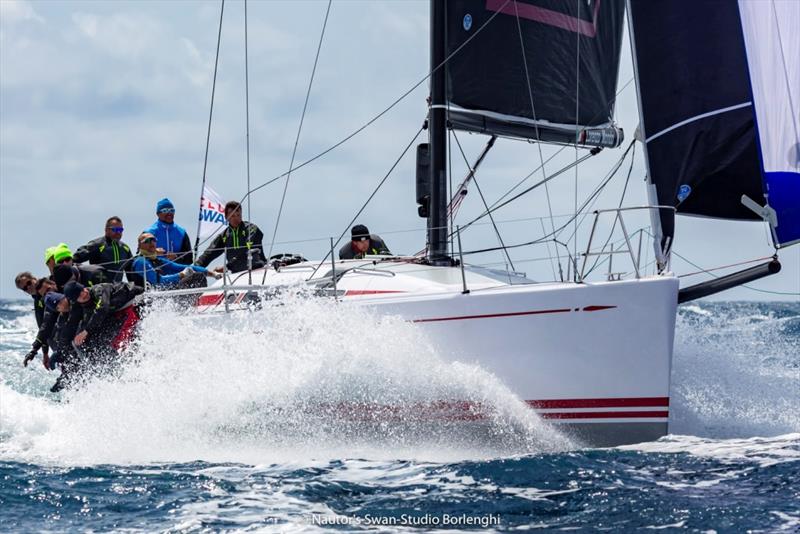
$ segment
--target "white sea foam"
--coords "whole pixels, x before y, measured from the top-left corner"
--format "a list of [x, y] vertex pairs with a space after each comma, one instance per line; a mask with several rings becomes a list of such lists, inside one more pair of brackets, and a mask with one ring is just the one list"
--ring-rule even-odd
[[759, 308], [768, 305], [727, 303], [723, 304], [697, 304], [684, 308], [678, 317], [672, 377], [670, 429], [671, 433], [716, 438], [744, 438], [754, 436], [773, 436], [800, 432], [800, 336], [795, 332], [785, 333], [784, 326], [798, 319], [794, 313], [784, 317], [774, 317]]
[[636, 450], [653, 453], [687, 453], [702, 457], [712, 458], [722, 463], [743, 464], [749, 463], [763, 467], [789, 462], [800, 462], [800, 432], [765, 438], [759, 437], [743, 439], [712, 439], [693, 436], [671, 435], [655, 442], [619, 447], [621, 449]]
[[[32, 314], [5, 321], [0, 366], [0, 458], [62, 463], [113, 463], [205, 460], [254, 463], [283, 462], [297, 458], [412, 458], [446, 460], [557, 450], [571, 447], [563, 437], [539, 420], [494, 377], [476, 366], [443, 361], [416, 327], [394, 318], [379, 318], [358, 307], [296, 297], [289, 297], [260, 311], [223, 318], [196, 319], [167, 309], [155, 310], [144, 320], [141, 339], [117, 376], [93, 380], [83, 388], [56, 397], [47, 392], [57, 373], [46, 373], [36, 361], [27, 368], [20, 366], [23, 351], [33, 336]], [[800, 363], [797, 359], [797, 335], [782, 336], [781, 329], [797, 317], [776, 318], [755, 308], [706, 304], [683, 309], [678, 322], [671, 397], [671, 432], [695, 437], [670, 437], [655, 444], [654, 452], [712, 449], [718, 440], [756, 436], [789, 436], [790, 442], [800, 430]], [[417, 412], [420, 406], [443, 400], [470, 401], [489, 407], [490, 417], [481, 425], [433, 422]], [[360, 407], [378, 404], [387, 407], [388, 412], [359, 412]]]
[[[442, 361], [418, 329], [395, 317], [377, 317], [364, 308], [293, 296], [254, 312], [214, 318], [175, 314], [173, 309], [153, 309], [143, 321], [140, 339], [114, 377], [106, 376], [90, 380], [80, 388], [62, 393], [61, 403], [17, 392], [7, 385], [2, 386], [0, 458], [59, 463], [135, 463], [201, 460], [250, 463], [279, 462], [297, 458], [412, 457], [451, 459], [560, 450], [570, 447], [570, 442], [544, 423], [492, 375], [473, 365]], [[488, 408], [488, 417], [479, 423], [458, 421], [447, 423], [425, 417], [424, 407], [442, 401], [469, 401]], [[376, 405], [387, 407], [377, 413], [363, 408]]]

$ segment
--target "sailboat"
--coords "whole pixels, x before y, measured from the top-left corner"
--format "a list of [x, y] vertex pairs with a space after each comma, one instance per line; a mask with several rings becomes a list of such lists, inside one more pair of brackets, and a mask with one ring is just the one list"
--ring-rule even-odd
[[[777, 260], [683, 290], [669, 265], [676, 215], [689, 214], [715, 218], [766, 220], [777, 249], [800, 242], [800, 173], [797, 99], [800, 94], [800, 44], [786, 33], [800, 25], [800, 4], [792, 2], [653, 2], [649, 0], [433, 0], [430, 5], [430, 96], [427, 120], [428, 141], [417, 147], [417, 212], [427, 220], [427, 240], [422, 254], [374, 256], [353, 260], [336, 260], [334, 243], [323, 260], [302, 259], [226, 276], [199, 296], [196, 311], [207, 314], [246, 309], [256, 300], [298, 283], [310, 287], [317, 294], [367, 307], [379, 314], [399, 316], [422, 329], [444, 358], [474, 363], [493, 373], [542, 417], [589, 444], [601, 446], [651, 441], [669, 433], [671, 361], [678, 305], [779, 271]], [[487, 136], [490, 144], [507, 138], [571, 146], [590, 151], [619, 148], [625, 136], [613, 120], [626, 7], [635, 67], [641, 123], [635, 136], [646, 154], [649, 206], [613, 207], [591, 213], [595, 225], [582, 251], [568, 255], [567, 272], [548, 282], [532, 281], [522, 274], [466, 264], [461, 244], [461, 228], [453, 228], [451, 214], [463, 188], [447, 191], [447, 133], [449, 129]], [[626, 219], [633, 211], [650, 213], [657, 268], [648, 275]], [[482, 406], [457, 399], [445, 399], [426, 408], [432, 417], [471, 421], [486, 417]], [[623, 245], [610, 251], [595, 231], [601, 218], [612, 219]], [[606, 256], [610, 269], [601, 280], [590, 276], [587, 261]], [[611, 272], [611, 256], [628, 263], [624, 273]]]

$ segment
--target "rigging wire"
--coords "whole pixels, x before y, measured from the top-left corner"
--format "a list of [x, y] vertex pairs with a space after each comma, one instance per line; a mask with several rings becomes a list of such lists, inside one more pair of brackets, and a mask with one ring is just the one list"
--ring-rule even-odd
[[[452, 155], [452, 143], [449, 139], [447, 144], [448, 160], [448, 191], [447, 198], [452, 198], [453, 190], [453, 182], [452, 178], [453, 174]], [[454, 257], [454, 243], [453, 234], [451, 231], [449, 235], [450, 256]], [[446, 210], [449, 217], [449, 230], [454, 228], [454, 215], [452, 210]], [[445, 124], [449, 124], [449, 105], [446, 109], [446, 115]], [[448, 132], [450, 137], [454, 137], [455, 133], [452, 129]]]
[[[630, 165], [617, 209], [621, 208], [627, 191], [635, 160], [635, 143], [633, 143], [633, 147]], [[615, 217], [606, 242], [602, 245], [601, 251], [604, 251], [609, 244], [611, 240], [618, 221], [618, 217]], [[597, 267], [600, 256], [597, 256], [593, 264], [588, 271], [586, 275], [590, 274]]]
[[[207, 173], [207, 166], [212, 122], [216, 83], [218, 67], [223, 19], [225, 0], [222, 0], [220, 13], [218, 35], [216, 50], [212, 87], [211, 101], [209, 115], [203, 168], [203, 172], [201, 190], [201, 203], [204, 195]], [[194, 256], [197, 256], [198, 249], [200, 242], [201, 219], [198, 219], [197, 231], [194, 249]]]
[[[363, 212], [366, 207], [378, 192], [425, 128], [423, 124], [417, 131], [376, 187], [343, 230], [333, 245], [334, 248], [351, 227], [356, 220]], [[311, 279], [326, 261], [333, 250], [332, 247], [316, 267], [308, 279]]]
[[573, 162], [564, 167], [553, 174], [538, 182], [513, 197], [502, 203], [491, 206], [489, 210], [485, 211], [480, 215], [472, 220], [462, 227], [462, 231], [491, 213], [509, 204], [515, 200], [534, 190], [567, 171], [574, 166], [581, 163], [596, 154], [590, 152], [576, 162]]
[[430, 78], [433, 73], [444, 66], [448, 61], [456, 55], [467, 45], [474, 39], [501, 13], [503, 9], [511, 0], [505, 0], [505, 2], [471, 35], [439, 64], [428, 72], [408, 89], [398, 97], [385, 108], [349, 134], [321, 152], [286, 172], [272, 178], [257, 186], [247, 193], [248, 196], [257, 191], [275, 182], [288, 175], [289, 173], [300, 169], [322, 157], [341, 146], [373, 124], [387, 113]]
[[[490, 220], [507, 260], [512, 269], [515, 270], [515, 268], [512, 260], [503, 240], [497, 225], [490, 211], [489, 213]], [[471, 171], [470, 173], [475, 184], [480, 197], [487, 211], [489, 210], [487, 203], [478, 183], [476, 175]], [[455, 131], [452, 131], [453, 138], [454, 138], [467, 167], [470, 168], [470, 165]]]
[[[248, 23], [247, 0], [244, 0], [244, 33], [245, 55], [245, 88], [246, 120], [246, 161], [247, 183], [247, 190], [250, 189], [250, 126], [249, 120], [250, 116], [249, 111], [249, 69], [248, 46]], [[252, 261], [251, 238], [251, 230], [248, 229], [247, 241], [248, 265], [248, 283], [252, 285]], [[251, 213], [251, 200], [248, 196], [247, 203], [247, 218], [248, 222], [252, 222]], [[227, 250], [225, 253], [227, 258]]]
[[[250, 181], [251, 177], [250, 170], [250, 125], [249, 120], [250, 116], [249, 109], [249, 70], [248, 47], [248, 23], [247, 0], [244, 0], [244, 28], [245, 72], [245, 89], [246, 121], [246, 162], [247, 184], [247, 190], [250, 190]], [[247, 213], [248, 221], [252, 221], [251, 214], [251, 200], [248, 196], [247, 203]]]
[[468, 173], [459, 186], [456, 192], [452, 194], [451, 200], [448, 206], [448, 214], [455, 218], [464, 199], [467, 193], [467, 184], [471, 181], [488, 152], [493, 146], [496, 141], [497, 137], [493, 135], [489, 139], [473, 165], [468, 165]]
[[[271, 241], [269, 252], [267, 258], [271, 257], [273, 248], [279, 225], [287, 192], [292, 170], [294, 163], [306, 112], [322, 46], [332, 4], [332, 0], [329, 0], [327, 7], [311, 74], [306, 94], [303, 108], [295, 140], [290, 162], [289, 169], [286, 174], [286, 178], [279, 208]], [[248, 198], [249, 200], [251, 190], [248, 183]]]
[[[540, 170], [538, 167], [533, 170], [499, 198], [495, 203], [496, 204], [504, 199], [536, 173]], [[557, 151], [544, 162], [546, 164], [559, 155], [564, 150], [573, 145], [567, 144], [563, 144]], [[633, 82], [635, 78], [631, 77], [628, 81], [619, 88], [615, 94], [613, 100], [615, 101], [618, 96]], [[528, 142], [530, 141], [503, 136], [497, 136], [499, 137], [513, 141], [522, 142]], [[600, 115], [598, 114], [591, 119], [594, 120]]]
[[[541, 243], [550, 238], [555, 238], [577, 218], [589, 204], [593, 202], [614, 176], [621, 166], [625, 158], [632, 148], [634, 140], [616, 163], [614, 167], [589, 196], [584, 202], [576, 213], [571, 214], [568, 220], [561, 226], [549, 234], [545, 235], [540, 238], [526, 242], [507, 246], [506, 248], [517, 248]], [[464, 252], [463, 255], [482, 253], [497, 250], [497, 247]], [[564, 172], [567, 168], [559, 172]]]
[[[580, 32], [575, 32], [577, 41], [576, 46], [576, 87], [575, 96], [576, 100], [575, 121], [576, 132], [579, 126], [580, 80], [580, 46], [581, 42], [580, 37]], [[577, 216], [578, 190], [579, 173], [577, 165], [575, 166], [574, 189], [574, 207], [576, 215], [574, 230], [573, 255], [573, 260], [577, 262], [577, 233], [578, 229]], [[581, 0], [576, 0], [577, 14], [579, 15], [581, 11]], [[577, 264], [573, 270], [573, 277], [577, 282]], [[578, 148], [576, 144], [575, 149], [575, 159], [577, 163], [578, 159]]]
[[[537, 146], [540, 159], [540, 168], [542, 172], [542, 179], [546, 178], [545, 164], [541, 144], [539, 141], [539, 131], [538, 122], [536, 116], [534, 100], [527, 59], [519, 16], [517, 0], [514, 0], [515, 15], [525, 71], [525, 75], [532, 116], [534, 122], [537, 140]], [[552, 216], [553, 213], [551, 200], [547, 183], [544, 184], [549, 215], [550, 215], [551, 230], [555, 231], [555, 225]], [[563, 281], [563, 269], [561, 264], [560, 257], [557, 257], [559, 276], [561, 281]], [[547, 251], [550, 255], [550, 246], [547, 242]], [[555, 277], [555, 269], [553, 268], [554, 279]], [[551, 268], [553, 267], [551, 259]]]
[[[787, 296], [800, 297], [800, 292], [785, 292], [756, 288], [746, 284], [743, 284], [739, 287], [743, 287], [753, 291], [769, 294]], [[674, 249], [670, 249], [670, 253], [675, 255], [687, 263], [700, 270], [700, 272], [708, 274], [716, 279], [720, 277], [712, 272], [713, 269], [704, 269], [704, 268], [678, 253]], [[650, 232], [646, 230], [644, 231], [655, 240], [655, 236]], [[695, 275], [699, 273], [691, 273]]]
[[[580, 228], [586, 219], [591, 213], [589, 211], [599, 198], [599, 195], [613, 176], [619, 169], [627, 156], [628, 152], [632, 150], [635, 145], [635, 140], [630, 144], [621, 157], [616, 163], [611, 175], [606, 178], [602, 185], [595, 189], [591, 197], [591, 202], [587, 203], [585, 202], [579, 210], [579, 214], [575, 215], [583, 214], [577, 226]], [[574, 230], [567, 239], [568, 243], [575, 235]], [[557, 232], [557, 236], [566, 229], [567, 228], [563, 228]]]
[[[677, 278], [683, 278], [693, 276], [700, 274], [709, 274], [713, 271], [721, 270], [744, 265], [771, 259], [774, 259], [774, 256], [766, 256], [762, 257], [753, 259], [706, 269], [702, 269], [694, 272], [678, 275]], [[686, 261], [684, 257], [680, 258]]]

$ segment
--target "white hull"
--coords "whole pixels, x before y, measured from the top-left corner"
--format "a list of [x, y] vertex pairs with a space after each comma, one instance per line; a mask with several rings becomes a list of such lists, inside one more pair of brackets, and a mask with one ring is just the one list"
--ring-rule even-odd
[[[466, 274], [468, 293], [464, 294], [460, 269], [453, 267], [433, 267], [402, 263], [355, 262], [337, 262], [336, 271], [361, 266], [341, 277], [336, 284], [339, 296], [373, 308], [377, 313], [398, 315], [422, 328], [444, 358], [477, 364], [495, 375], [542, 416], [595, 445], [612, 445], [652, 440], [668, 432], [670, 373], [679, 280], [669, 275], [630, 280], [582, 284], [568, 283], [512, 284], [498, 279], [497, 274], [469, 270]], [[266, 286], [281, 285], [308, 278], [313, 264], [302, 264], [266, 273]], [[465, 420], [479, 418], [480, 408], [468, 403], [450, 403], [445, 407], [439, 406], [442, 417]], [[221, 294], [212, 293], [202, 296], [200, 309], [206, 311], [223, 308]], [[246, 291], [230, 293], [227, 299], [232, 306], [241, 301]], [[247, 277], [238, 277], [233, 286], [246, 284]], [[263, 271], [252, 277], [260, 283]]]

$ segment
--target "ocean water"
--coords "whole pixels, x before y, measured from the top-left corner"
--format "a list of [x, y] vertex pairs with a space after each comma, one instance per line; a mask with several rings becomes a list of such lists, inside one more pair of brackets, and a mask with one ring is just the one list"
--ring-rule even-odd
[[[56, 395], [48, 391], [56, 376], [35, 362], [25, 369], [20, 363], [33, 338], [34, 324], [30, 301], [0, 301], [0, 529], [4, 532], [80, 531], [152, 532], [373, 530], [383, 532], [433, 530], [607, 530], [621, 532], [645, 529], [732, 532], [799, 532], [800, 520], [800, 303], [695, 303], [679, 309], [671, 399], [671, 435], [651, 443], [596, 450], [571, 441], [528, 410], [493, 376], [474, 366], [442, 361], [413, 326], [391, 318], [378, 319], [357, 308], [339, 307], [333, 313], [330, 303], [300, 299], [230, 321], [199, 321], [167, 309], [153, 310], [142, 325], [142, 336], [112, 375], [93, 378], [79, 389]], [[433, 423], [413, 414], [415, 405], [439, 399], [473, 400], [492, 407], [492, 417], [480, 431]], [[309, 407], [377, 399], [409, 409], [388, 422], [339, 416], [336, 410], [323, 414]]]

